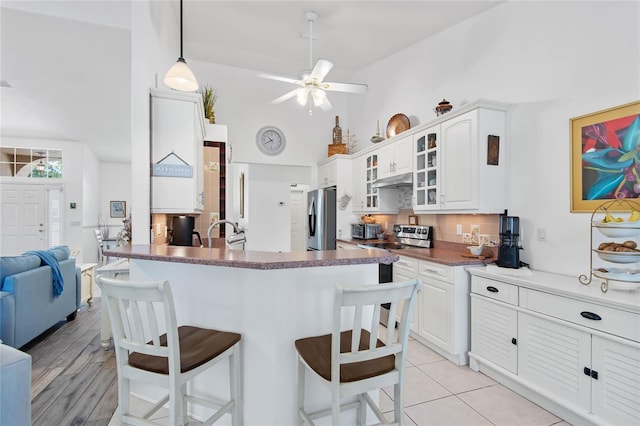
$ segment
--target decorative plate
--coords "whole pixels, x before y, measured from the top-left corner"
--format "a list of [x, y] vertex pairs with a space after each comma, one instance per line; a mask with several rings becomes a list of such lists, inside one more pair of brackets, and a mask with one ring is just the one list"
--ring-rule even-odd
[[603, 223], [600, 221], [593, 221], [592, 223], [593, 227], [595, 227], [604, 235], [608, 237], [615, 238], [632, 237], [637, 235], [640, 231], [640, 222], [611, 222]]
[[620, 252], [608, 251], [593, 249], [599, 256], [602, 260], [617, 263], [634, 263], [640, 261], [640, 252]]
[[391, 117], [388, 123], [386, 131], [387, 138], [390, 138], [407, 130], [411, 128], [409, 118], [405, 114], [399, 113]]

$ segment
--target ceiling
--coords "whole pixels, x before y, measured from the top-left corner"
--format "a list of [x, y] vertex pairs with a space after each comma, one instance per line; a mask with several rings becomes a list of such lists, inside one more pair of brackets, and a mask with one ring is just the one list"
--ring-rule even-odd
[[[87, 143], [101, 161], [129, 161], [130, 111], [121, 105], [129, 105], [130, 46], [130, 4], [126, 1], [14, 1], [2, 0], [1, 78], [14, 87], [0, 89], [2, 135], [81, 141]], [[198, 60], [294, 77], [309, 67], [309, 40], [299, 37], [310, 30], [304, 15], [304, 11], [315, 11], [320, 15], [313, 28], [313, 64], [320, 57], [335, 63], [327, 80], [348, 81], [352, 73], [436, 33], [489, 9], [502, 1], [219, 1], [185, 0], [183, 8], [184, 22], [184, 56], [187, 61]], [[179, 1], [172, 0], [176, 22], [179, 15]], [[112, 43], [93, 43], [97, 39]], [[83, 60], [70, 60], [70, 53], [75, 57]], [[38, 32], [45, 37], [34, 37]]]

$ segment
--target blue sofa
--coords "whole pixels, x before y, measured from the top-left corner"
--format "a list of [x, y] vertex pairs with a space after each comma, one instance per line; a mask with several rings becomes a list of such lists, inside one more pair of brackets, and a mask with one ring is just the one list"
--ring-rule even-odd
[[11, 257], [0, 257], [0, 340], [5, 344], [18, 349], [63, 319], [74, 320], [80, 304], [81, 294], [81, 269], [75, 265], [75, 258], [70, 258], [70, 251], [68, 247], [63, 246], [52, 248], [48, 250], [58, 261], [64, 282], [62, 294], [54, 298], [53, 281], [53, 275], [51, 267], [42, 262], [39, 256], [30, 254]]
[[15, 426], [31, 426], [31, 371], [32, 361], [31, 356], [16, 349], [0, 343], [0, 376], [1, 380], [0, 389], [0, 425]]

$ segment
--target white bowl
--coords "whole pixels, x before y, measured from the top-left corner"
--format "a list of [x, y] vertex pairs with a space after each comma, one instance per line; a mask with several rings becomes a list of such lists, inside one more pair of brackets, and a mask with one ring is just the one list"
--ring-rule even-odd
[[622, 252], [606, 251], [594, 249], [601, 259], [609, 262], [620, 263], [631, 263], [640, 262], [640, 252]]
[[611, 238], [615, 238], [632, 237], [638, 235], [640, 232], [640, 222], [613, 222], [603, 223], [599, 221], [594, 221], [593, 226], [597, 228], [604, 235]]
[[477, 256], [481, 255], [483, 248], [482, 246], [468, 246], [467, 248], [469, 249], [472, 255]]

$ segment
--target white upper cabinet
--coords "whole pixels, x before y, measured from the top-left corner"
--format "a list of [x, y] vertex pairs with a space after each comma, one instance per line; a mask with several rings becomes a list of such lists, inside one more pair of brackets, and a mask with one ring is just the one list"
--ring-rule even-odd
[[440, 182], [439, 161], [440, 126], [435, 126], [419, 132], [414, 135], [414, 141], [413, 148], [415, 159], [414, 176], [413, 180], [414, 184], [413, 203], [414, 210], [435, 210], [440, 208]]
[[151, 186], [151, 213], [195, 214], [202, 213], [204, 206], [203, 142], [204, 138], [204, 115], [201, 94], [151, 89], [151, 165], [152, 169]]
[[[345, 180], [345, 173], [348, 172], [350, 181], [351, 167], [351, 160], [347, 155], [336, 154], [323, 161], [318, 164], [318, 169], [317, 173], [318, 179], [318, 188], [324, 188], [334, 186], [339, 186], [343, 187], [347, 186]], [[351, 188], [351, 181], [347, 187]]]
[[392, 142], [379, 150], [379, 161], [378, 166], [379, 174], [379, 178], [394, 176], [412, 172], [413, 170], [413, 155], [412, 151], [413, 139], [411, 135], [408, 135]]
[[415, 211], [435, 210], [446, 213], [460, 212], [487, 213], [502, 213], [507, 205], [506, 177], [506, 168], [504, 151], [506, 118], [506, 107], [500, 105], [496, 108], [480, 106], [445, 120], [439, 124], [414, 134], [415, 145], [414, 154], [416, 165], [414, 177], [414, 196], [413, 203]]
[[354, 190], [353, 205], [352, 209], [353, 213], [388, 213], [390, 214], [399, 212], [397, 189], [383, 189], [375, 188], [373, 184], [376, 180], [380, 178], [379, 171], [379, 164], [380, 152], [377, 150], [362, 156], [357, 157], [353, 159], [353, 186]]

